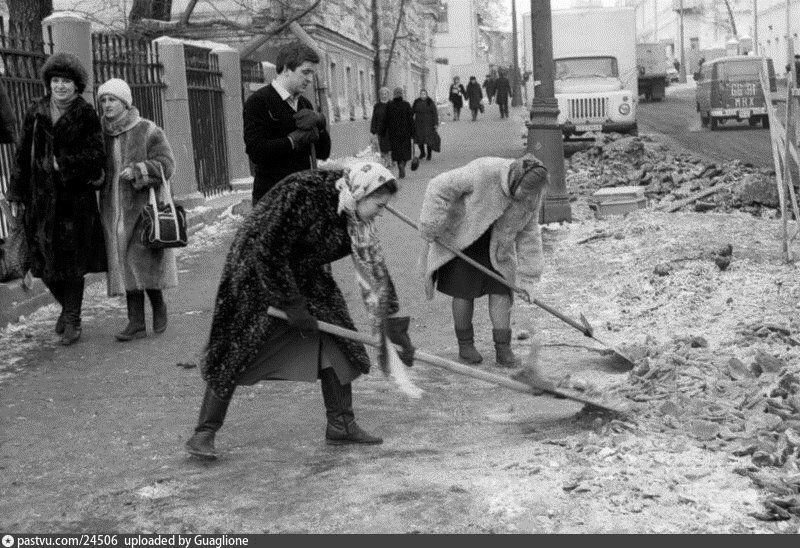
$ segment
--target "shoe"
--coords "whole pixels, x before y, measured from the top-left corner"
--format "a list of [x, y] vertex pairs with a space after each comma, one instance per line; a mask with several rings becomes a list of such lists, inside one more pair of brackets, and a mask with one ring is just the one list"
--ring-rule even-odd
[[426, 160], [429, 161], [431, 160], [432, 156], [431, 150], [430, 152], [429, 150], [426, 156]]
[[512, 351], [510, 343], [511, 339], [511, 329], [493, 329], [493, 340], [495, 344], [496, 358], [496, 364], [498, 367], [511, 368], [519, 367], [521, 363]]
[[472, 327], [464, 329], [455, 329], [457, 339], [459, 348], [459, 358], [467, 364], [477, 364], [483, 362], [483, 357], [477, 350], [474, 345], [474, 332]]
[[218, 455], [214, 445], [216, 432], [222, 427], [228, 408], [230, 400], [223, 400], [217, 397], [211, 388], [207, 387], [199, 414], [198, 423], [194, 433], [185, 444], [186, 451], [191, 455], [210, 460], [216, 459]]
[[65, 318], [63, 310], [62, 312], [59, 316], [55, 325], [55, 333], [60, 335], [64, 333], [65, 327]]
[[414, 157], [411, 162], [411, 169], [412, 171], [416, 171], [418, 169], [420, 160], [419, 157]]
[[405, 162], [402, 162], [398, 164], [399, 176], [401, 179], [405, 178], [406, 173], [405, 172]]
[[361, 444], [368, 445], [378, 445], [383, 443], [383, 439], [364, 431], [354, 420], [349, 422], [341, 421], [337, 424], [328, 423], [325, 436], [327, 444], [332, 445]]
[[146, 337], [147, 336], [145, 320], [144, 301], [144, 291], [139, 290], [137, 291], [130, 291], [126, 292], [126, 297], [128, 316], [128, 323], [124, 330], [114, 335], [118, 341], [125, 342]]
[[80, 324], [76, 325], [75, 323], [71, 322], [66, 322], [63, 333], [60, 340], [60, 344], [66, 346], [72, 345], [79, 340], [81, 335], [82, 331]]
[[158, 290], [148, 289], [147, 294], [151, 303], [153, 315], [153, 331], [156, 333], [162, 333], [166, 330], [168, 319], [167, 310], [162, 291]]
[[359, 444], [372, 445], [383, 444], [383, 439], [364, 431], [355, 421], [352, 405], [352, 385], [348, 383], [344, 385], [340, 384], [334, 368], [326, 368], [321, 370], [319, 374], [322, 392], [326, 410], [327, 422], [325, 437], [327, 444], [332, 445]]
[[184, 444], [188, 454], [209, 460], [215, 460], [218, 456], [214, 445], [215, 435], [215, 431], [201, 431], [199, 432], [195, 432], [189, 440]]

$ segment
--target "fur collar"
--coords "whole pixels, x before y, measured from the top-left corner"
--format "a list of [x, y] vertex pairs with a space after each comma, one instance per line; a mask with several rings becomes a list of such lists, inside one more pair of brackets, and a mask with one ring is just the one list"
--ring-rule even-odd
[[104, 117], [102, 119], [103, 132], [111, 136], [117, 136], [133, 128], [141, 119], [138, 111], [136, 107], [132, 107], [125, 112], [125, 114], [116, 120], [110, 121]]

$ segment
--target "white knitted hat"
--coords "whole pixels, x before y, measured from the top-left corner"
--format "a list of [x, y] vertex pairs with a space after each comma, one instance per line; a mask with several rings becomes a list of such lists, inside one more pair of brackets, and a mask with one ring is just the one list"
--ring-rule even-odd
[[105, 82], [98, 88], [97, 95], [98, 99], [107, 94], [112, 95], [122, 101], [127, 108], [131, 108], [133, 99], [131, 90], [128, 84], [124, 80], [117, 78], [112, 78]]

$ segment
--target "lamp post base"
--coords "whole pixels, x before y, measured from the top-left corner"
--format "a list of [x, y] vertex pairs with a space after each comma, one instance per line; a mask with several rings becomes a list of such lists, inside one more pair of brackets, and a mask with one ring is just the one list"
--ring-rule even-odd
[[534, 98], [531, 106], [530, 119], [526, 124], [528, 131], [528, 140], [527, 151], [533, 154], [543, 162], [549, 173], [550, 180], [539, 221], [544, 224], [555, 222], [571, 222], [572, 218], [568, 194], [566, 190], [562, 131], [557, 122], [559, 112], [557, 100], [553, 98]]

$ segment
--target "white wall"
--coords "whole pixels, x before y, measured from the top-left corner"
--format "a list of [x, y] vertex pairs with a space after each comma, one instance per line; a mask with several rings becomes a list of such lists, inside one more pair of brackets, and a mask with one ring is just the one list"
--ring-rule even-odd
[[476, 13], [473, 0], [442, 0], [448, 7], [448, 32], [436, 32], [434, 39], [434, 51], [437, 58], [443, 57], [449, 60], [450, 65], [470, 65], [476, 60], [474, 51], [477, 41], [477, 33], [475, 15]]

